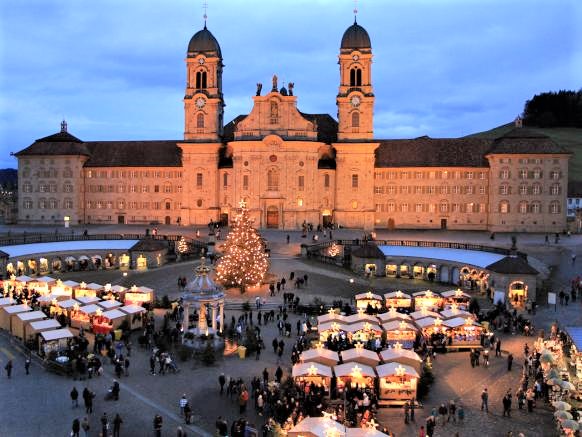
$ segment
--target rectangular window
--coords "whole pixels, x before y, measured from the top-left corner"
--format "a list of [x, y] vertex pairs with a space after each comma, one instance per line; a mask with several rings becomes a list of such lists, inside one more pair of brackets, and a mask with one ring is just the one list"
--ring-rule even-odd
[[196, 184], [197, 188], [201, 188], [203, 184], [203, 174], [201, 173], [197, 173], [196, 176]]
[[352, 188], [358, 188], [359, 181], [358, 179], [358, 175], [356, 174], [352, 174]]
[[329, 174], [325, 174], [324, 177], [324, 188], [326, 188], [326, 189], [330, 187], [330, 178]]
[[171, 193], [172, 191], [172, 186], [168, 184], [169, 185], [164, 185], [164, 192], [167, 193]]
[[301, 191], [305, 190], [304, 189], [304, 177], [305, 176], [302, 175], [298, 176], [298, 189]]
[[228, 185], [228, 175], [229, 174], [225, 173], [223, 175], [223, 187], [227, 187]]
[[249, 176], [247, 175], [243, 175], [243, 190], [248, 190], [249, 186]]

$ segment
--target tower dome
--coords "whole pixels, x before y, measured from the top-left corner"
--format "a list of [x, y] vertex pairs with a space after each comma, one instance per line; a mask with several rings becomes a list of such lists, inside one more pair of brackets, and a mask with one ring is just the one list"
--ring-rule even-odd
[[370, 38], [366, 30], [355, 21], [354, 20], [354, 24], [349, 27], [344, 33], [341, 43], [341, 49], [371, 49], [371, 43]]
[[214, 53], [220, 58], [222, 57], [220, 47], [218, 42], [214, 35], [209, 31], [205, 25], [203, 29], [194, 34], [189, 43], [188, 48], [188, 55], [192, 54], [195, 55], [199, 53], [205, 53], [209, 54]]

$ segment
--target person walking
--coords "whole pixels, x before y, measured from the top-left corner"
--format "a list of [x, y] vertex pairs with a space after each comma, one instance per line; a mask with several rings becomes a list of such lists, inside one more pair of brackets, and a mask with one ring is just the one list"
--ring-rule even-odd
[[498, 338], [496, 341], [495, 347], [495, 351], [496, 357], [501, 357], [501, 339]]
[[507, 370], [510, 371], [512, 370], [513, 357], [512, 353], [509, 353], [507, 360]]
[[485, 387], [482, 392], [481, 395], [481, 409], [482, 411], [485, 410], [485, 412], [488, 412], [488, 392], [486, 387]]
[[243, 388], [239, 397], [239, 414], [243, 415], [246, 411], [247, 404], [249, 397], [248, 391], [243, 387]]
[[278, 366], [275, 373], [275, 376], [277, 383], [281, 383], [281, 380], [283, 375], [283, 371], [280, 366]]
[[81, 422], [81, 429], [82, 429], [84, 433], [84, 437], [89, 437], [90, 424], [89, 423], [88, 417], [85, 416]]
[[31, 373], [29, 371], [31, 363], [31, 359], [30, 356], [27, 356], [25, 360], [24, 366], [25, 368], [25, 374], [28, 375]]
[[163, 422], [163, 417], [158, 414], [154, 415], [153, 424], [154, 432], [156, 437], [161, 437], [162, 426]]
[[409, 424], [409, 403], [407, 402], [405, 402], [403, 407], [404, 411], [404, 422], [405, 424]]
[[108, 434], [109, 426], [109, 420], [106, 412], [104, 412], [100, 420], [102, 428], [102, 436], [106, 437], [110, 434]]
[[186, 425], [191, 423], [192, 410], [189, 403], [185, 403], [187, 404], [184, 407], [184, 417]]
[[70, 397], [72, 402], [72, 406], [73, 408], [77, 408], [78, 406], [78, 398], [79, 394], [75, 386], [73, 388], [70, 393]]
[[446, 405], [443, 403], [442, 403], [438, 411], [441, 418], [441, 423], [443, 427], [447, 421], [445, 420], [448, 413], [448, 409]]
[[220, 395], [222, 395], [224, 391], [224, 387], [226, 382], [226, 378], [224, 373], [221, 373], [218, 378], [218, 380], [220, 387]]
[[451, 418], [454, 424], [456, 424], [457, 420], [457, 408], [454, 400], [450, 400], [448, 408], [448, 414], [447, 423], [451, 421]]
[[120, 415], [117, 413], [114, 418], [113, 421], [113, 437], [120, 437], [120, 431], [123, 421]]
[[180, 415], [183, 416], [184, 416], [184, 410], [186, 406], [187, 404], [188, 406], [188, 401], [186, 395], [187, 394], [183, 394], [179, 401]]
[[127, 378], [129, 376], [129, 372], [130, 362], [128, 358], [126, 357], [124, 361], [124, 374]]
[[8, 379], [11, 379], [11, 375], [13, 366], [12, 360], [8, 360], [8, 361], [5, 367], [6, 373]]
[[80, 422], [78, 418], [75, 418], [72, 424], [71, 437], [79, 437], [80, 427]]
[[91, 391], [86, 387], [83, 392], [83, 397], [86, 410], [86, 413], [89, 414], [93, 412], [93, 403], [94, 393]]
[[503, 408], [503, 417], [507, 416], [508, 417], [512, 417], [510, 416], [511, 404], [511, 395], [510, 393], [506, 393], [502, 400]]

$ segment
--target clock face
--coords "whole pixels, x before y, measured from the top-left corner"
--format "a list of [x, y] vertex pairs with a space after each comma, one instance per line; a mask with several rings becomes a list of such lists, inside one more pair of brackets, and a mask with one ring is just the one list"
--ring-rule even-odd
[[196, 106], [199, 108], [203, 108], [205, 106], [206, 102], [204, 98], [200, 97], [196, 100]]
[[198, 64], [202, 64], [201, 65], [205, 63], [205, 59], [204, 58], [200, 58], [198, 62], [200, 63]]
[[351, 102], [352, 106], [356, 107], [360, 105], [361, 101], [360, 97], [358, 96], [354, 96], [351, 98]]
[[354, 54], [352, 58], [354, 61], [358, 61], [359, 60], [359, 56], [356, 54]]

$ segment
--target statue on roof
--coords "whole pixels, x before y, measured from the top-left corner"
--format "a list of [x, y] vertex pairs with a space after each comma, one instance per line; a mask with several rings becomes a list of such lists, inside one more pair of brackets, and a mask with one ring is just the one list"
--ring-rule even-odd
[[256, 90], [256, 96], [260, 96], [261, 95], [262, 87], [262, 83], [257, 83], [256, 86], [257, 87]]
[[293, 96], [294, 83], [293, 82], [289, 82], [288, 86], [288, 90], [289, 96]]
[[277, 92], [278, 86], [277, 87], [278, 78], [276, 74], [272, 76], [272, 92]]

